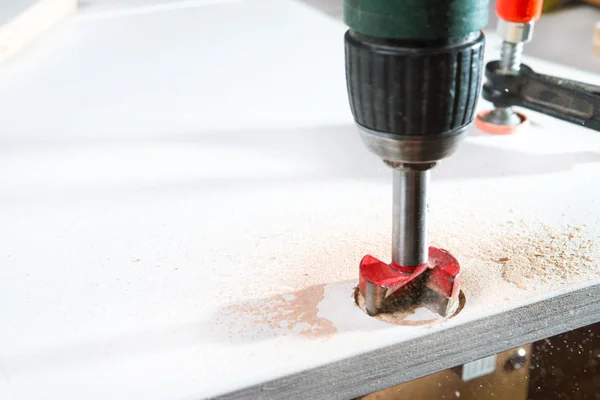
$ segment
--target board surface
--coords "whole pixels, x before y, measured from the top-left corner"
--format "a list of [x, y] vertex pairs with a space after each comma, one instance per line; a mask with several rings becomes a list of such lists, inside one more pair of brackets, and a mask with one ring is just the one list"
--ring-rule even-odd
[[[141, 12], [87, 9], [54, 31], [48, 39], [0, 70], [0, 107], [3, 111], [3, 128], [0, 132], [0, 294], [0, 320], [7, 321], [0, 332], [0, 399], [24, 399], [197, 399], [216, 395], [290, 397], [308, 393], [327, 398], [327, 388], [342, 398], [361, 394], [598, 320], [599, 212], [600, 134], [531, 113], [531, 130], [511, 137], [486, 136], [473, 130], [458, 153], [435, 169], [431, 191], [431, 240], [451, 252], [462, 262], [466, 306], [457, 317], [439, 324], [395, 326], [367, 317], [352, 302], [360, 258], [367, 253], [388, 259], [391, 227], [391, 172], [361, 144], [346, 102], [342, 24], [292, 0], [250, 0], [187, 3]], [[529, 59], [527, 64], [544, 72], [599, 84], [600, 77]], [[499, 41], [489, 36], [488, 53], [497, 54]]]
[[10, 58], [45, 32], [53, 27], [75, 11], [77, 4], [77, 0], [12, 0], [0, 7], [0, 63]]

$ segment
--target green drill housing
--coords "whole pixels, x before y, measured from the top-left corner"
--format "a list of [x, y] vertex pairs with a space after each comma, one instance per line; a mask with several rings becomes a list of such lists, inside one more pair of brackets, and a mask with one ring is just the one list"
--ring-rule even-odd
[[480, 30], [486, 26], [488, 19], [488, 0], [344, 0], [344, 21], [352, 30], [362, 34], [381, 38], [418, 40], [431, 40], [463, 36]]

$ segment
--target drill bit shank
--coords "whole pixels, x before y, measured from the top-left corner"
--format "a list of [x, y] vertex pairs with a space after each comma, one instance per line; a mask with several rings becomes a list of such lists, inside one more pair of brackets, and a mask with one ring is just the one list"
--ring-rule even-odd
[[427, 193], [430, 171], [410, 168], [394, 168], [393, 173], [393, 214], [392, 259], [393, 263], [399, 266], [414, 267], [428, 262], [427, 221]]

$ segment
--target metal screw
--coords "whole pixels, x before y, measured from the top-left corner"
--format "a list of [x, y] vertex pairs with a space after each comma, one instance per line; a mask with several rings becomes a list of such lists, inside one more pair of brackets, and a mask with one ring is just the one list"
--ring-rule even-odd
[[[498, 35], [503, 38], [500, 63], [503, 73], [510, 74], [518, 73], [520, 69], [522, 55], [524, 43], [531, 40], [533, 29], [533, 23], [513, 23], [500, 19], [497, 28]], [[497, 108], [488, 113], [483, 119], [484, 121], [495, 125], [510, 126], [517, 126], [522, 122], [521, 117], [510, 107], [504, 108]]]
[[501, 52], [501, 67], [507, 72], [514, 72], [519, 71], [521, 62], [521, 58], [523, 50], [523, 43], [512, 43], [504, 41], [502, 45]]

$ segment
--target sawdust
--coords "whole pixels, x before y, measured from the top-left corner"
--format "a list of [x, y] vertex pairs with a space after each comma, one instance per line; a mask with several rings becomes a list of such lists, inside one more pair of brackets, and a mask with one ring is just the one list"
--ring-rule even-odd
[[238, 332], [240, 338], [252, 338], [259, 339], [261, 335], [262, 330], [255, 327], [267, 328], [272, 337], [283, 336], [294, 334], [312, 338], [327, 338], [336, 333], [337, 329], [328, 319], [318, 316], [318, 305], [324, 296], [324, 285], [317, 285], [286, 294], [274, 295], [265, 299], [259, 299], [233, 305], [222, 311], [221, 315], [229, 320], [229, 326], [230, 332]]
[[[504, 250], [495, 249], [496, 253], [504, 251], [512, 256], [505, 257], [503, 274], [503, 278], [523, 289], [527, 289], [529, 285], [538, 281], [544, 284], [553, 284], [560, 278], [559, 284], [577, 283], [583, 277], [598, 270], [597, 265], [594, 261], [598, 248], [597, 243], [583, 236], [581, 227], [570, 228], [565, 232], [557, 232], [547, 226], [541, 226], [536, 237], [528, 236], [520, 238], [522, 240], [507, 242]], [[507, 233], [511, 234], [524, 224], [509, 224]]]
[[[585, 235], [585, 227], [569, 226], [561, 230], [542, 224], [528, 224], [522, 220], [516, 222], [510, 221], [486, 228], [486, 234], [479, 239], [466, 242], [454, 237], [444, 237], [443, 242], [435, 244], [442, 246], [454, 254], [462, 264], [463, 290], [479, 295], [484, 295], [487, 290], [495, 296], [506, 298], [521, 298], [524, 294], [519, 294], [513, 287], [536, 294], [570, 284], [574, 284], [597, 277], [600, 273], [600, 264], [596, 262], [600, 257], [600, 249], [597, 241]], [[507, 283], [515, 286], [510, 288]], [[505, 296], [499, 296], [502, 291]]]

